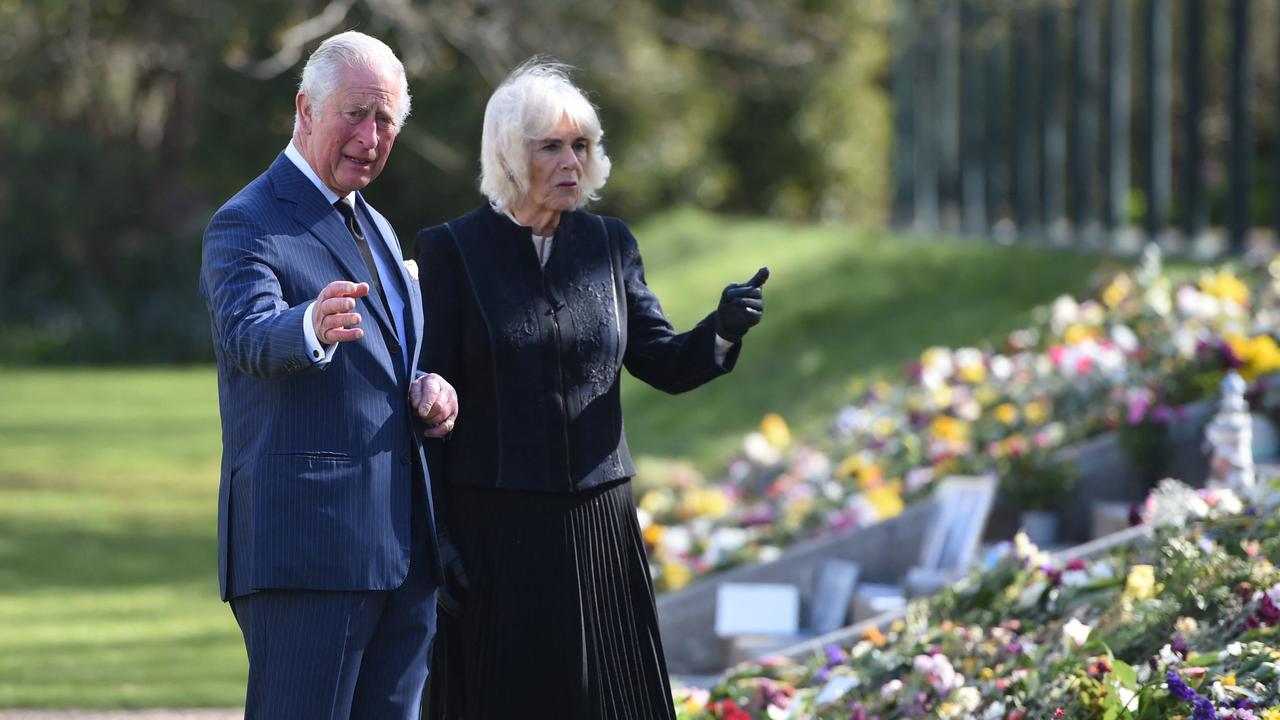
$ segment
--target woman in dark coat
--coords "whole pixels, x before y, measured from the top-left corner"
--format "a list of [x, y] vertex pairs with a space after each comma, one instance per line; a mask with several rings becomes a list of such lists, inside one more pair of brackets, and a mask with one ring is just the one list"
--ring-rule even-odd
[[449, 582], [459, 607], [445, 610], [433, 671], [430, 714], [437, 718], [630, 718], [650, 720], [674, 717], [648, 567], [629, 482], [635, 471], [623, 431], [619, 391], [620, 368], [671, 394], [690, 390], [733, 369], [744, 333], [762, 317], [764, 269], [749, 282], [725, 288], [718, 308], [688, 332], [676, 333], [647, 285], [635, 238], [620, 220], [593, 215], [581, 209], [603, 186], [610, 169], [597, 112], [568, 78], [565, 67], [534, 60], [516, 69], [493, 94], [486, 109], [481, 149], [481, 188], [488, 202], [461, 218], [420, 232], [415, 245], [425, 308], [422, 368], [452, 379], [463, 407], [451, 436], [429, 459], [438, 505], [466, 572], [465, 590], [455, 575]]

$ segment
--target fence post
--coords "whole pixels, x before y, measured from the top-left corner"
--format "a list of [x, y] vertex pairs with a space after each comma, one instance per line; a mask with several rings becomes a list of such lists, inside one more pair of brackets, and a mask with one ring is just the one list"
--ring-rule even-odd
[[1228, 227], [1231, 253], [1239, 254], [1243, 252], [1250, 221], [1251, 163], [1252, 142], [1251, 103], [1251, 74], [1249, 24], [1249, 0], [1233, 0], [1231, 11], [1232, 34], [1230, 96], [1230, 179], [1228, 195]]
[[1072, 218], [1073, 230], [1077, 241], [1093, 245], [1097, 239], [1097, 218], [1095, 210], [1095, 172], [1098, 142], [1098, 98], [1100, 81], [1098, 16], [1096, 3], [1091, 0], [1080, 0], [1075, 7], [1075, 97], [1074, 150], [1072, 154], [1071, 174], [1073, 191]]
[[1207, 223], [1207, 208], [1203, 185], [1204, 159], [1203, 144], [1201, 136], [1201, 118], [1204, 102], [1204, 43], [1205, 7], [1204, 0], [1186, 0], [1184, 22], [1186, 45], [1184, 60], [1184, 75], [1186, 102], [1186, 113], [1184, 129], [1185, 159], [1182, 170], [1185, 205], [1182, 218], [1182, 227], [1187, 242], [1194, 243], [1204, 233]]
[[1040, 9], [1040, 40], [1042, 56], [1041, 73], [1041, 98], [1040, 115], [1043, 131], [1042, 160], [1042, 205], [1045, 237], [1053, 243], [1066, 239], [1063, 200], [1063, 183], [1066, 155], [1066, 140], [1060, 92], [1058, 86], [1060, 63], [1058, 10], [1056, 2], [1047, 2]]
[[1013, 144], [1007, 141], [1013, 136], [1013, 124], [1009, 120], [1013, 99], [1009, 85], [1009, 36], [1007, 18], [993, 12], [987, 19], [991, 31], [984, 49], [983, 71], [986, 77], [984, 97], [986, 137], [986, 171], [987, 221], [993, 232], [998, 228], [1007, 233], [1007, 223], [1002, 222], [1010, 217], [1012, 184], [1011, 163]]
[[1020, 237], [1029, 238], [1038, 232], [1038, 194], [1039, 162], [1035, 119], [1039, 116], [1036, 110], [1033, 40], [1034, 24], [1033, 9], [1020, 4], [1014, 11], [1014, 93], [1017, 107], [1014, 114], [1017, 130], [1017, 145], [1015, 183], [1017, 232]]
[[936, 233], [938, 229], [938, 179], [937, 150], [938, 140], [937, 119], [934, 115], [936, 84], [936, 68], [935, 61], [937, 54], [926, 40], [934, 35], [928, 26], [932, 19], [929, 15], [929, 8], [918, 2], [916, 9], [917, 37], [921, 39], [914, 47], [915, 70], [916, 74], [914, 115], [915, 161], [915, 187], [914, 191], [915, 227], [918, 232]]
[[1146, 194], [1147, 206], [1145, 228], [1149, 239], [1159, 239], [1167, 227], [1171, 191], [1170, 88], [1171, 36], [1169, 0], [1147, 0], [1146, 13], [1146, 50], [1147, 54], [1145, 91], [1146, 101]]
[[1108, 15], [1107, 129], [1105, 135], [1105, 153], [1106, 161], [1105, 176], [1106, 198], [1104, 204], [1104, 223], [1114, 240], [1127, 224], [1126, 209], [1130, 178], [1130, 147], [1129, 136], [1131, 112], [1129, 51], [1131, 34], [1130, 25], [1129, 0], [1108, 0]]
[[987, 134], [981, 100], [984, 95], [984, 80], [982, 62], [982, 49], [985, 42], [984, 24], [986, 17], [971, 1], [961, 3], [961, 77], [963, 92], [961, 100], [963, 145], [961, 149], [962, 176], [961, 189], [964, 233], [976, 236], [988, 234], [988, 222], [986, 216], [986, 195], [984, 163], [987, 154], [985, 146]]
[[959, 88], [961, 55], [959, 49], [959, 0], [935, 0], [938, 45], [936, 51], [936, 74], [938, 110], [935, 120], [938, 135], [940, 220], [943, 232], [954, 233], [960, 230], [960, 189], [961, 185]]
[[915, 141], [914, 95], [915, 91], [913, 83], [916, 39], [914, 32], [912, 6], [915, 0], [899, 0], [896, 4], [896, 15], [893, 36], [893, 50], [891, 76], [891, 92], [893, 97], [894, 147], [893, 163], [894, 173], [894, 189], [892, 205], [892, 219], [897, 228], [906, 228], [913, 218], [915, 200], [914, 196], [916, 152]]

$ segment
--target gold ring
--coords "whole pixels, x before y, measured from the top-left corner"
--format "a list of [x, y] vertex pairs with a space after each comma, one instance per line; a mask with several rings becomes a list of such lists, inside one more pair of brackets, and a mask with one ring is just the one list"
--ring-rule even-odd
[[454, 420], [450, 419], [450, 420], [445, 421], [444, 426], [447, 432], [452, 432], [455, 424]]

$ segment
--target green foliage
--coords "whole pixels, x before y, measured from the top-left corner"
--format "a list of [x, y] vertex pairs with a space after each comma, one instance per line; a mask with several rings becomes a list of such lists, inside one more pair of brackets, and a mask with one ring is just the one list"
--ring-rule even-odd
[[201, 233], [212, 211], [269, 165], [291, 134], [294, 92], [302, 61], [323, 36], [353, 27], [386, 39], [407, 62], [415, 109], [389, 165], [368, 195], [391, 220], [407, 248], [418, 229], [460, 214], [481, 203], [475, 182], [482, 113], [491, 88], [512, 66], [538, 51], [577, 65], [579, 82], [600, 107], [615, 168], [598, 210], [632, 219], [681, 203], [752, 214], [873, 218], [883, 215], [888, 130], [885, 91], [877, 84], [887, 52], [886, 3], [747, 2], [730, 15], [720, 4], [629, 0], [604, 7], [584, 0], [492, 8], [475, 2], [400, 4], [357, 2], [336, 17], [323, 14], [341, 6], [316, 0], [213, 3], [185, 0], [154, 4], [113, 0], [80, 4], [0, 2], [0, 142], [7, 166], [0, 185], [0, 281], [10, 290], [12, 322], [0, 343], [0, 362], [186, 362], [211, 358], [205, 312], [196, 290]]

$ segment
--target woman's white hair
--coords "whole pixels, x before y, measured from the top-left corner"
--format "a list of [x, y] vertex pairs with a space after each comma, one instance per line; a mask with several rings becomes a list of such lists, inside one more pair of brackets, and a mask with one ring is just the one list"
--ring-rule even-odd
[[[342, 70], [349, 67], [364, 67], [395, 74], [399, 78], [401, 102], [396, 119], [396, 130], [402, 127], [410, 112], [411, 100], [405, 71], [402, 63], [385, 43], [368, 35], [354, 31], [349, 31], [328, 38], [311, 54], [303, 70], [298, 92], [307, 95], [312, 105], [317, 111], [322, 110], [329, 97], [337, 88]], [[298, 132], [301, 126], [301, 118], [295, 113], [294, 133]]]
[[489, 99], [484, 116], [481, 150], [480, 190], [498, 211], [513, 211], [527, 198], [529, 191], [529, 164], [533, 142], [548, 137], [566, 115], [573, 127], [587, 140], [589, 148], [580, 183], [578, 208], [597, 198], [610, 173], [611, 163], [602, 145], [603, 131], [596, 109], [569, 79], [570, 67], [536, 55], [519, 66], [502, 82]]

